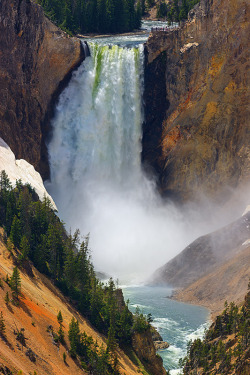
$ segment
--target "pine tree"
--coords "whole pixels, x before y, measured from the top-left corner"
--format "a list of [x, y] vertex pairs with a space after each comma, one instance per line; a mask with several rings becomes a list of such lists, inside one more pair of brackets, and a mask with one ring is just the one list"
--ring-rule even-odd
[[115, 335], [115, 322], [114, 313], [112, 310], [111, 314], [109, 327], [108, 332], [107, 348], [107, 352], [115, 353], [114, 352], [117, 345]]
[[107, 303], [109, 311], [109, 326], [108, 333], [107, 348], [107, 352], [114, 353], [116, 346], [117, 345], [115, 335], [116, 337], [116, 310], [117, 312], [116, 305], [116, 301], [114, 296], [115, 286], [114, 282], [112, 278], [110, 278], [108, 288], [108, 294]]
[[3, 192], [10, 191], [12, 186], [11, 185], [10, 181], [5, 170], [2, 170], [0, 176], [0, 187], [1, 195]]
[[97, 0], [97, 15], [98, 31], [101, 32], [105, 32], [106, 30], [106, 1], [104, 0]]
[[121, 314], [119, 322], [118, 321], [119, 327], [118, 334], [120, 341], [128, 344], [131, 340], [131, 332], [133, 324], [133, 316], [131, 312], [130, 312], [128, 308], [129, 300], [128, 300], [126, 305], [123, 310]]
[[115, 9], [114, 0], [106, 0], [106, 18], [107, 30], [111, 31], [109, 32], [113, 32], [115, 31], [114, 29], [115, 11]]
[[58, 331], [58, 338], [60, 343], [63, 344], [65, 343], [64, 336], [64, 332], [62, 328], [62, 327], [61, 323]]
[[10, 301], [9, 296], [9, 295], [8, 291], [7, 291], [4, 299], [7, 306], [8, 306]]
[[26, 236], [24, 236], [26, 235], [22, 236], [20, 244], [21, 256], [20, 258], [22, 261], [27, 259], [28, 256], [30, 251], [30, 247], [29, 242]]
[[13, 253], [14, 249], [14, 245], [10, 238], [7, 238], [7, 248], [10, 253]]
[[8, 199], [6, 213], [5, 228], [8, 235], [10, 234], [11, 226], [13, 218], [13, 211], [12, 206], [10, 201]]
[[187, 19], [188, 13], [188, 9], [187, 0], [182, 0], [182, 4], [180, 10], [179, 16], [179, 20], [186, 19]]
[[20, 242], [21, 234], [20, 221], [15, 214], [13, 221], [12, 222], [10, 234], [10, 239], [16, 247], [18, 247]]
[[10, 286], [12, 291], [12, 295], [14, 300], [18, 301], [19, 297], [21, 293], [21, 282], [20, 273], [17, 267], [15, 267], [13, 271], [13, 273], [10, 280]]
[[63, 356], [63, 360], [66, 365], [66, 353], [64, 351]]
[[4, 320], [2, 311], [1, 310], [0, 317], [0, 335], [4, 336], [5, 334], [5, 329], [6, 331]]
[[69, 325], [68, 338], [69, 336], [70, 346], [70, 353], [73, 358], [75, 358], [77, 354], [78, 347], [80, 342], [80, 333], [79, 324], [78, 320], [75, 320], [73, 316], [72, 319]]
[[63, 267], [64, 249], [62, 237], [62, 227], [59, 222], [55, 222], [57, 223], [51, 223], [48, 228], [47, 235], [46, 248], [47, 252], [50, 256], [50, 260], [49, 261], [51, 276], [55, 279], [60, 280], [61, 277], [63, 272]]
[[60, 310], [57, 316], [57, 320], [60, 325], [62, 325], [63, 319], [61, 311]]
[[81, 308], [83, 312], [87, 310], [89, 308], [90, 300], [91, 279], [92, 267], [90, 260], [89, 250], [88, 246], [89, 238], [90, 237], [86, 236], [80, 247], [79, 254], [78, 252], [77, 259], [77, 278], [79, 286], [79, 288], [81, 292]]
[[141, 5], [141, 3], [142, 2], [138, 1], [136, 6], [135, 21], [134, 28], [139, 29], [140, 29], [141, 25], [142, 10]]

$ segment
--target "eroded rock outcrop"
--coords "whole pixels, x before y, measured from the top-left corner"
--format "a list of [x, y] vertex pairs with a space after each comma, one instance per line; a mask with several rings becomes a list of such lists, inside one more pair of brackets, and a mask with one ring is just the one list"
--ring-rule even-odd
[[156, 350], [168, 349], [169, 345], [166, 341], [163, 341], [163, 339], [159, 332], [158, 333], [157, 329], [152, 326], [151, 325], [150, 329], [152, 337], [153, 342]]
[[151, 373], [155, 375], [166, 375], [166, 371], [163, 367], [163, 361], [161, 357], [156, 355], [156, 351], [152, 337], [152, 333], [149, 329], [143, 333], [135, 332], [132, 337], [132, 345], [135, 352], [146, 368], [148, 368]]
[[145, 119], [143, 141], [143, 162], [153, 168], [159, 176], [159, 184], [163, 194], [172, 194], [182, 199], [193, 197], [199, 192], [212, 196], [223, 192], [223, 196], [226, 200], [225, 189], [228, 193], [231, 188], [249, 181], [249, 147], [250, 141], [248, 104], [250, 100], [248, 67], [249, 59], [249, 3], [243, 0], [201, 0], [190, 13], [188, 22], [176, 30], [169, 32], [153, 32], [145, 46], [146, 61], [145, 66]]
[[80, 41], [76, 38], [71, 38], [59, 29], [45, 17], [41, 7], [29, 0], [1, 0], [0, 5], [0, 135], [13, 151], [18, 159], [25, 159], [47, 178], [49, 174], [44, 136], [48, 131], [48, 119], [52, 110], [52, 105], [66, 80], [74, 68], [78, 66], [84, 58], [84, 53]]

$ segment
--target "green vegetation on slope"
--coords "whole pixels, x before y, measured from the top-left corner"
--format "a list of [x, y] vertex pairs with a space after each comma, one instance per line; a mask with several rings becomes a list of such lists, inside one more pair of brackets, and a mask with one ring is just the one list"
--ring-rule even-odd
[[140, 1], [135, 3], [135, 0], [36, 0], [43, 8], [47, 16], [61, 28], [70, 33], [84, 33], [88, 32], [109, 33], [126, 32], [140, 27], [141, 23], [141, 5]]
[[166, 0], [161, 0], [157, 5], [157, 17], [160, 18], [165, 18], [170, 22], [168, 23], [175, 22], [179, 22], [179, 21], [187, 19], [188, 13], [199, 1], [200, 0], [182, 0], [181, 2], [178, 0], [171, 0], [168, 2], [164, 1]]
[[[142, 332], [149, 328], [150, 322], [138, 310], [134, 317], [128, 308], [128, 303], [123, 306], [118, 306], [117, 297], [117, 291], [114, 281], [110, 279], [108, 285], [104, 285], [96, 278], [89, 251], [87, 236], [81, 243], [79, 229], [73, 234], [68, 235], [63, 224], [53, 211], [49, 200], [45, 198], [42, 203], [30, 185], [23, 185], [20, 180], [16, 181], [16, 187], [12, 188], [6, 172], [2, 171], [0, 177], [0, 225], [5, 229], [7, 248], [13, 255], [18, 254], [18, 267], [25, 267], [29, 258], [38, 270], [48, 276], [70, 300], [83, 315], [88, 318], [98, 331], [107, 335], [107, 349], [97, 347], [93, 340], [80, 332], [77, 321], [72, 320], [69, 335], [71, 347], [70, 352], [72, 357], [78, 357], [81, 361], [83, 367], [95, 374], [119, 374], [115, 350], [118, 344], [126, 345], [131, 344], [131, 338], [133, 331]], [[20, 281], [18, 275], [18, 268], [15, 268], [10, 283], [13, 293], [13, 298], [17, 303], [20, 293]], [[64, 342], [64, 335], [61, 329], [57, 338], [60, 342]], [[60, 314], [57, 321], [62, 321]]]
[[250, 290], [246, 296], [243, 306], [240, 308], [233, 303], [229, 305], [225, 302], [225, 308], [222, 314], [218, 316], [206, 334], [204, 340], [197, 339], [192, 343], [189, 344], [188, 351], [188, 356], [183, 360], [184, 370], [184, 375], [203, 374], [215, 375], [216, 374], [238, 374], [245, 375], [249, 374], [250, 368], [250, 362], [249, 358], [250, 350]]

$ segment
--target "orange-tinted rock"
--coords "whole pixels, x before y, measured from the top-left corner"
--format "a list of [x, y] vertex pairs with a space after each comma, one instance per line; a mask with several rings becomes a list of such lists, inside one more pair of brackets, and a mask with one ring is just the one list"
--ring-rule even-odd
[[59, 29], [45, 17], [41, 7], [28, 0], [1, 0], [0, 5], [0, 135], [13, 151], [18, 159], [23, 158], [32, 164], [44, 177], [49, 175], [44, 137], [48, 130], [48, 119], [52, 110], [52, 105], [65, 81], [75, 67], [83, 60], [84, 56], [80, 41], [76, 38], [71, 38]]
[[135, 332], [132, 337], [132, 345], [135, 352], [139, 358], [145, 366], [152, 374], [157, 375], [166, 375], [166, 371], [163, 367], [163, 362], [162, 358], [156, 355], [156, 351], [152, 337], [152, 334], [149, 329], [142, 333]]
[[143, 161], [153, 167], [159, 176], [159, 182], [163, 193], [172, 193], [185, 199], [196, 196], [199, 191], [214, 196], [227, 187], [235, 187], [248, 181], [250, 177], [249, 164], [249, 147], [250, 141], [248, 104], [250, 100], [249, 91], [249, 76], [247, 72], [249, 68], [249, 4], [244, 0], [215, 1], [202, 0], [190, 14], [188, 22], [173, 32], [153, 32], [146, 45], [145, 84], [145, 120], [143, 140]]

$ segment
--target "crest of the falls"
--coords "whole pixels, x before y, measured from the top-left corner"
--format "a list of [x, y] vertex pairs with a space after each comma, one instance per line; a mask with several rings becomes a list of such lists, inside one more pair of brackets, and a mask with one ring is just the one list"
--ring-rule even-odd
[[[74, 75], [68, 87], [61, 96], [53, 123], [53, 138], [49, 145], [49, 151], [52, 183], [58, 185], [63, 190], [67, 187], [72, 190], [72, 184], [90, 185], [105, 184], [117, 184], [122, 186], [136, 184], [141, 177], [140, 163], [142, 108], [141, 101], [142, 79], [142, 67], [143, 61], [141, 48], [124, 49], [114, 45], [113, 47], [90, 44], [91, 54]], [[65, 187], [61, 186], [62, 182], [62, 176]]]
[[143, 46], [136, 48], [123, 48], [116, 45], [108, 46], [92, 43], [90, 47], [91, 56], [87, 57], [83, 63], [74, 74], [68, 86], [61, 94], [52, 123], [52, 136], [48, 146], [51, 174], [51, 182], [47, 184], [47, 188], [54, 199], [58, 208], [60, 216], [73, 231], [78, 227], [83, 235], [90, 232], [90, 243], [93, 261], [97, 270], [105, 271], [121, 280], [140, 280], [151, 273], [183, 248], [201, 232], [193, 228], [191, 232], [189, 224], [183, 220], [182, 212], [170, 204], [164, 205], [154, 190], [153, 184], [143, 174], [141, 168], [141, 126], [143, 119], [142, 99], [143, 85]]

